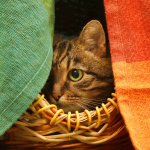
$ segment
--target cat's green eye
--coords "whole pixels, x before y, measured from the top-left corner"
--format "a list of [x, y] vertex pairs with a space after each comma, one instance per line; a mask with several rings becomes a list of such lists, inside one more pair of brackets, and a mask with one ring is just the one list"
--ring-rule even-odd
[[78, 69], [74, 69], [70, 71], [69, 74], [69, 79], [72, 81], [76, 82], [82, 79], [83, 75], [83, 71]]

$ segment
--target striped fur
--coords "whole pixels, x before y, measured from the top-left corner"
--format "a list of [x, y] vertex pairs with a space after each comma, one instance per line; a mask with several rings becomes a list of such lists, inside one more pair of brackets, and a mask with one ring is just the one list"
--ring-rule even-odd
[[[77, 110], [81, 111], [84, 109], [93, 109], [97, 106], [106, 101], [106, 98], [109, 97], [111, 92], [113, 92], [114, 87], [113, 82], [113, 77], [110, 58], [106, 56], [106, 50], [105, 35], [102, 26], [97, 20], [93, 20], [84, 27], [79, 36], [71, 39], [64, 38], [62, 39], [56, 37], [57, 41], [54, 45], [54, 50], [53, 65], [52, 69], [51, 74], [44, 89], [44, 94], [45, 92], [47, 98], [52, 103], [56, 104], [59, 108], [63, 108], [66, 112], [71, 111], [73, 112]], [[83, 71], [83, 76], [81, 80], [76, 82], [71, 81], [68, 77], [68, 72], [73, 69], [79, 69]]]

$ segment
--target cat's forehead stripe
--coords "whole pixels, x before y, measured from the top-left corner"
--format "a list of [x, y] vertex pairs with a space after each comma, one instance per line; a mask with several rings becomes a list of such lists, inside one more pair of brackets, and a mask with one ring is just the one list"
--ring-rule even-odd
[[55, 61], [59, 61], [59, 63], [61, 63], [65, 57], [67, 52], [66, 47], [67, 41], [65, 40], [59, 43], [58, 44], [57, 50], [58, 60]]
[[[64, 41], [63, 42], [59, 44], [58, 49], [59, 53], [58, 51], [59, 55], [59, 63], [63, 63], [62, 62], [65, 58], [66, 57], [69, 55], [69, 52], [72, 48], [72, 43], [69, 41], [66, 40]], [[68, 66], [68, 65], [67, 64], [67, 66]]]
[[75, 57], [74, 60], [75, 63], [81, 63], [81, 58], [77, 57]]

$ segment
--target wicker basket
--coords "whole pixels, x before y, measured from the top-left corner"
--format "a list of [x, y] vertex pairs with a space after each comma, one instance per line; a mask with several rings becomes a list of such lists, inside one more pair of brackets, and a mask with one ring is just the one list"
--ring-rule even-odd
[[128, 135], [126, 131], [125, 126], [119, 112], [116, 95], [113, 93], [111, 98], [107, 98], [107, 104], [102, 103], [100, 108], [96, 107], [96, 109], [92, 111], [85, 110], [85, 111], [80, 113], [77, 111], [74, 113], [68, 112], [68, 114], [65, 114], [62, 109], [57, 109], [57, 106], [50, 104], [44, 97], [44, 95], [39, 95], [34, 102], [29, 108], [19, 119], [15, 124], [7, 133], [7, 139], [5, 143], [9, 149], [18, 148], [18, 149], [33, 148], [37, 149], [48, 148], [60, 148], [64, 149], [69, 148], [75, 148], [79, 146], [83, 148], [88, 148], [92, 145], [102, 145], [106, 148], [104, 145], [109, 146], [117, 142], [126, 143], [128, 139]]

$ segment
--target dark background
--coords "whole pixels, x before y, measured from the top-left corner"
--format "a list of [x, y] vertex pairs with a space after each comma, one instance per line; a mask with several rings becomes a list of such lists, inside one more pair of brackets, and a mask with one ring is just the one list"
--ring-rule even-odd
[[55, 0], [55, 31], [66, 35], [78, 35], [86, 23], [93, 19], [95, 19], [99, 20], [102, 24], [104, 28], [105, 32], [107, 31], [105, 17], [105, 12], [104, 7], [103, 0]]

